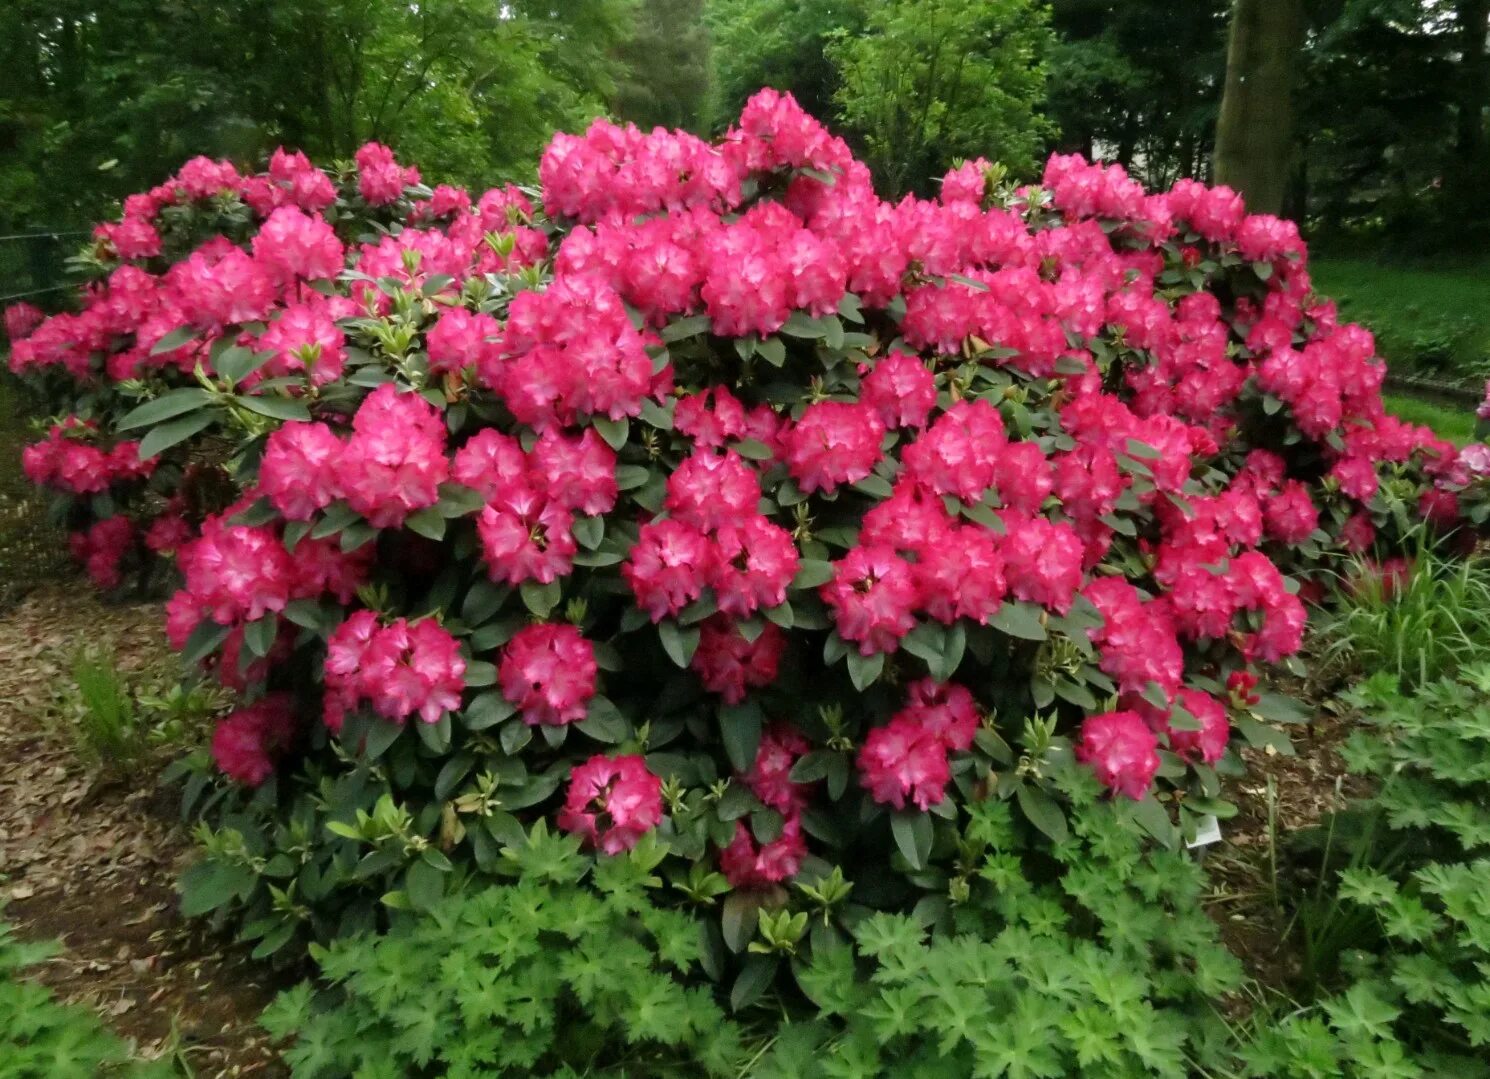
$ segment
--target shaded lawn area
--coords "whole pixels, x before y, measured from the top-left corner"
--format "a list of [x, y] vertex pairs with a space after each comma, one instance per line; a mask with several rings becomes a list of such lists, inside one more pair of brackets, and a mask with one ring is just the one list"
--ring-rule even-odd
[[1392, 267], [1365, 260], [1318, 258], [1310, 261], [1311, 278], [1317, 291], [1336, 300], [1344, 320], [1363, 323], [1376, 334], [1379, 353], [1399, 370], [1467, 382], [1490, 375], [1490, 264], [1449, 270]]
[[1474, 412], [1464, 408], [1445, 405], [1416, 398], [1388, 394], [1383, 397], [1388, 411], [1408, 422], [1431, 427], [1439, 436], [1462, 446], [1474, 440], [1474, 430], [1477, 418]]

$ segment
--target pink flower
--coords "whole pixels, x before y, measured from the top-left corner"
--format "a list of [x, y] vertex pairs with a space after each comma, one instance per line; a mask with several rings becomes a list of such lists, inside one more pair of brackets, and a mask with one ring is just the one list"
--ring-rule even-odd
[[322, 301], [287, 306], [259, 337], [259, 349], [275, 353], [261, 369], [263, 376], [273, 380], [305, 372], [315, 386], [325, 386], [340, 378], [347, 361], [346, 336], [337, 325], [331, 306]]
[[820, 589], [821, 596], [834, 614], [838, 632], [844, 640], [857, 643], [862, 655], [896, 651], [901, 639], [916, 626], [912, 611], [919, 599], [911, 565], [904, 561], [891, 549], [880, 546], [861, 546], [853, 549], [835, 565], [835, 578]]
[[858, 482], [868, 476], [882, 455], [881, 442], [885, 433], [885, 425], [876, 412], [866, 405], [824, 401], [809, 405], [799, 420], [781, 435], [784, 459], [791, 474], [805, 493], [833, 490], [841, 484]]
[[593, 516], [610, 512], [614, 508], [618, 492], [616, 476], [617, 455], [593, 428], [587, 428], [577, 436], [570, 436], [553, 429], [543, 430], [534, 446], [529, 459], [532, 484], [566, 509]]
[[643, 525], [637, 542], [622, 569], [622, 573], [641, 607], [655, 623], [677, 613], [700, 596], [713, 569], [716, 552], [705, 536], [695, 527], [670, 518]]
[[1083, 551], [1081, 541], [1069, 524], [1053, 522], [1043, 517], [1021, 518], [1006, 512], [1003, 517], [1008, 532], [1000, 546], [1004, 562], [1004, 574], [1014, 595], [1020, 599], [1039, 604], [1059, 613], [1067, 611], [1081, 583]]
[[908, 477], [940, 494], [953, 494], [967, 502], [975, 502], [993, 485], [1000, 472], [1000, 463], [1006, 440], [1003, 424], [997, 411], [986, 399], [959, 402], [935, 421], [903, 454]]
[[731, 450], [722, 455], [706, 450], [697, 450], [681, 462], [675, 471], [668, 477], [666, 507], [674, 518], [709, 532], [725, 525], [736, 525], [756, 515], [761, 492], [758, 474], [736, 453]]
[[491, 428], [484, 428], [456, 452], [451, 469], [452, 478], [457, 482], [478, 492], [491, 504], [524, 492], [529, 492], [527, 459], [517, 439]]
[[444, 454], [446, 435], [444, 422], [429, 403], [416, 393], [401, 393], [390, 383], [380, 386], [362, 404], [353, 420], [353, 435], [345, 445], [336, 465], [336, 480], [350, 506], [377, 528], [398, 527], [408, 515], [435, 504], [439, 497], [438, 485], [448, 477], [449, 464]]
[[496, 500], [481, 512], [477, 520], [477, 529], [488, 574], [492, 580], [517, 585], [530, 580], [547, 584], [571, 572], [577, 544], [572, 532], [573, 517], [569, 510], [526, 487], [520, 487], [496, 496]]
[[981, 720], [981, 713], [972, 695], [965, 687], [950, 683], [939, 683], [932, 679], [922, 679], [907, 686], [908, 705], [897, 715], [914, 722], [952, 751], [965, 751], [971, 747]]
[[641, 837], [660, 823], [663, 811], [661, 780], [647, 769], [644, 759], [634, 755], [611, 757], [596, 755], [572, 770], [564, 805], [558, 814], [557, 823], [561, 829], [582, 836], [590, 846], [612, 855], [621, 853], [634, 847]]
[[776, 679], [779, 663], [786, 644], [784, 632], [768, 621], [754, 640], [747, 639], [735, 624], [725, 616], [715, 615], [700, 625], [700, 641], [689, 664], [707, 691], [719, 694], [728, 704], [738, 704], [746, 698], [749, 689], [769, 685]]
[[498, 347], [495, 342], [501, 330], [495, 318], [483, 312], [472, 313], [462, 308], [443, 308], [433, 326], [426, 331], [426, 347], [431, 371], [439, 373], [458, 373], [464, 369], [475, 367], [485, 361]]
[[356, 152], [355, 157], [359, 172], [358, 187], [361, 195], [371, 206], [381, 206], [393, 203], [401, 197], [405, 187], [419, 184], [420, 176], [418, 170], [412, 167], [405, 168], [398, 165], [391, 150], [385, 146], [370, 141]]
[[525, 724], [561, 725], [583, 719], [594, 693], [597, 668], [592, 644], [573, 625], [542, 623], [524, 627], [506, 645], [499, 665], [498, 678], [503, 695], [520, 709]]
[[282, 286], [303, 280], [319, 280], [333, 278], [340, 274], [344, 265], [344, 248], [331, 225], [318, 215], [309, 215], [294, 206], [281, 206], [273, 211], [263, 223], [252, 241], [253, 258]]
[[338, 463], [343, 444], [324, 423], [289, 422], [268, 437], [260, 466], [259, 479], [260, 490], [287, 520], [309, 520], [339, 496]]
[[85, 532], [75, 532], [69, 538], [70, 551], [74, 558], [83, 565], [90, 579], [99, 589], [108, 590], [118, 587], [123, 579], [121, 565], [135, 543], [135, 530], [129, 519], [123, 516], [114, 516], [97, 521]]
[[211, 241], [177, 264], [166, 274], [166, 280], [172, 287], [187, 322], [200, 329], [207, 330], [262, 319], [272, 307], [275, 289], [269, 275], [253, 258], [230, 244]]
[[34, 305], [24, 302], [17, 302], [6, 307], [4, 316], [6, 335], [13, 344], [21, 341], [30, 336], [45, 319], [44, 313]]
[[1132, 711], [1119, 711], [1088, 717], [1082, 724], [1080, 738], [1075, 751], [1077, 759], [1090, 765], [1100, 781], [1111, 790], [1135, 800], [1141, 800], [1150, 788], [1160, 765], [1157, 739], [1143, 719]]
[[185, 587], [201, 604], [220, 626], [256, 620], [267, 613], [282, 611], [292, 596], [295, 575], [293, 560], [276, 535], [266, 528], [228, 525], [226, 516], [205, 520], [199, 538], [179, 549], [177, 561], [185, 579]]
[[417, 713], [424, 723], [437, 723], [445, 714], [460, 708], [466, 664], [455, 638], [432, 618], [412, 623], [400, 618], [383, 627], [373, 612], [363, 610], [346, 620], [329, 639], [325, 669], [327, 690], [346, 707], [365, 699], [377, 713], [390, 720], [399, 721]]
[[253, 704], [235, 710], [217, 724], [212, 739], [211, 750], [218, 769], [235, 782], [248, 787], [260, 787], [273, 773], [277, 760], [288, 747], [296, 732], [293, 703], [288, 694], [274, 693]]
[[1283, 484], [1279, 493], [1268, 499], [1264, 510], [1264, 514], [1268, 535], [1282, 542], [1295, 545], [1305, 542], [1318, 526], [1319, 515], [1307, 487], [1298, 481], [1290, 480]]
[[791, 782], [789, 773], [796, 762], [810, 751], [810, 744], [793, 728], [782, 725], [775, 725], [764, 731], [757, 749], [756, 758], [744, 779], [747, 785], [762, 803], [790, 818], [800, 813], [807, 805], [809, 784]]
[[714, 590], [720, 612], [739, 617], [747, 617], [757, 610], [777, 607], [785, 601], [787, 589], [800, 567], [800, 556], [789, 532], [761, 516], [753, 515], [736, 524], [721, 526], [716, 537], [716, 556], [711, 562], [708, 580]]
[[770, 842], [758, 845], [749, 829], [742, 820], [736, 822], [734, 838], [720, 853], [720, 868], [731, 885], [740, 889], [764, 888], [790, 878], [797, 873], [806, 851], [799, 816], [790, 816], [783, 823], [781, 834]]
[[878, 362], [862, 382], [861, 401], [875, 410], [886, 427], [923, 428], [936, 402], [935, 381], [931, 373], [918, 357], [901, 352], [894, 352]]
[[950, 775], [946, 742], [916, 717], [900, 714], [885, 725], [870, 731], [858, 755], [860, 782], [875, 801], [901, 809], [910, 801], [923, 810], [942, 802]]
[[1167, 723], [1170, 748], [1183, 756], [1197, 757], [1206, 764], [1214, 764], [1224, 755], [1230, 738], [1230, 726], [1224, 706], [1212, 696], [1199, 690], [1180, 689], [1176, 707], [1183, 707], [1200, 726], [1199, 730], [1177, 729]]

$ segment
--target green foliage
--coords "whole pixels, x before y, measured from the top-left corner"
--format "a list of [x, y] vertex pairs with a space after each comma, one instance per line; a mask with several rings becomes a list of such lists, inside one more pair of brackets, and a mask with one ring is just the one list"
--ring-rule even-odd
[[1490, 278], [1479, 265], [1456, 270], [1433, 267], [1394, 267], [1364, 260], [1322, 259], [1311, 263], [1316, 287], [1337, 299], [1342, 317], [1366, 323], [1376, 335], [1379, 350], [1395, 370], [1419, 373], [1443, 379], [1468, 380], [1490, 376]]
[[841, 78], [834, 98], [844, 123], [863, 140], [865, 161], [891, 195], [926, 190], [956, 159], [986, 156], [1022, 175], [1031, 172], [1052, 127], [1042, 114], [1046, 77], [1045, 58], [1054, 43], [1045, 0], [894, 0], [870, 6], [863, 35], [838, 35], [827, 51]]
[[75, 653], [72, 666], [72, 684], [62, 691], [61, 711], [79, 755], [89, 765], [117, 773], [133, 772], [157, 750], [201, 742], [212, 718], [224, 706], [224, 693], [203, 682], [187, 686], [172, 680], [158, 686], [142, 679], [133, 679], [120, 669], [114, 656], [86, 646]]
[[710, 35], [704, 20], [705, 0], [641, 0], [637, 9], [634, 29], [618, 50], [623, 72], [612, 100], [612, 110], [618, 119], [630, 120], [646, 131], [655, 126], [700, 131], [705, 121], [710, 81]]
[[296, 1039], [285, 1055], [296, 1076], [514, 1075], [734, 1075], [742, 1056], [740, 1031], [724, 1015], [707, 990], [692, 986], [701, 963], [700, 933], [691, 917], [655, 905], [648, 891], [662, 882], [652, 874], [664, 851], [651, 843], [618, 858], [595, 860], [579, 853], [579, 840], [550, 834], [542, 823], [501, 855], [515, 882], [457, 894], [439, 903], [428, 916], [401, 922], [387, 936], [345, 939], [317, 953], [324, 977], [338, 988], [319, 1000], [308, 984], [282, 995], [265, 1015], [265, 1024], [276, 1037]]
[[1357, 673], [1384, 671], [1411, 684], [1423, 684], [1481, 656], [1490, 644], [1490, 567], [1480, 558], [1454, 558], [1439, 552], [1419, 534], [1413, 557], [1396, 572], [1383, 573], [1375, 564], [1356, 559], [1342, 571], [1333, 599], [1312, 623], [1323, 661]]
[[1147, 849], [1130, 807], [1097, 800], [1085, 785], [1071, 792], [1077, 803], [1067, 839], [1050, 847], [1018, 825], [1008, 803], [980, 801], [959, 841], [959, 875], [950, 882], [946, 897], [925, 899], [914, 915], [872, 914], [856, 924], [852, 946], [821, 947], [797, 973], [799, 985], [820, 1011], [819, 1018], [784, 1032], [757, 1075], [774, 1076], [1190, 1076], [1190, 1062], [1220, 1053], [1226, 1030], [1208, 1002], [1238, 985], [1240, 969], [1200, 906], [1205, 877], [1185, 854]]
[[1225, 30], [1231, 4], [1225, 0], [1193, 0], [1179, 5], [1167, 0], [1051, 0], [1052, 24], [1059, 39], [1050, 54], [1049, 113], [1060, 129], [1060, 146], [1093, 155], [1101, 143], [1103, 155], [1120, 162], [1151, 187], [1166, 186], [1181, 176], [1207, 176], [1225, 61]]
[[60, 1004], [45, 987], [21, 979], [22, 972], [49, 958], [56, 951], [51, 944], [19, 941], [10, 925], [0, 922], [0, 1074], [7, 1079], [97, 1079], [105, 1076], [158, 1074], [132, 1058], [124, 1043], [107, 1031], [94, 1013], [85, 1008]]
[[1299, 1015], [1258, 1033], [1244, 1053], [1251, 1075], [1293, 1077], [1336, 1075], [1351, 1077], [1490, 1076], [1490, 908], [1485, 887], [1490, 871], [1490, 668], [1482, 664], [1464, 669], [1457, 679], [1443, 679], [1421, 686], [1413, 697], [1401, 694], [1389, 673], [1378, 674], [1346, 699], [1364, 710], [1363, 726], [1341, 751], [1351, 770], [1379, 781], [1376, 795], [1350, 815], [1370, 818], [1375, 824], [1343, 830], [1351, 864], [1333, 877], [1334, 918], [1360, 925], [1342, 959], [1344, 978], [1338, 994], [1320, 1001], [1316, 1014]]
[[630, 31], [630, 0], [490, 3], [485, 0], [436, 0], [413, 5], [392, 0], [323, 0], [314, 4], [232, 0], [207, 5], [117, 0], [20, 0], [9, 6], [0, 57], [8, 78], [0, 94], [0, 224], [59, 226], [98, 217], [110, 201], [149, 186], [182, 160], [200, 152], [250, 164], [281, 142], [328, 158], [346, 158], [368, 138], [388, 142], [405, 158], [452, 181], [478, 182], [525, 176], [553, 130], [582, 128], [614, 92], [619, 66], [612, 53]]
[[863, 31], [866, 4], [861, 0], [711, 0], [705, 12], [713, 40], [712, 62], [714, 78], [710, 127], [721, 129], [738, 116], [746, 100], [763, 86], [791, 92], [810, 115], [826, 118], [834, 113], [834, 96], [839, 84], [838, 73], [825, 52], [829, 43], [837, 34], [856, 36]]

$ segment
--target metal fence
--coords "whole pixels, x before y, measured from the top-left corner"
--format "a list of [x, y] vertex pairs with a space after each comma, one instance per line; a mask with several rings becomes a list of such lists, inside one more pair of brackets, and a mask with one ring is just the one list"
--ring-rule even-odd
[[23, 299], [44, 307], [52, 307], [62, 299], [70, 285], [65, 276], [65, 260], [79, 247], [88, 234], [84, 231], [34, 227], [0, 236], [0, 307]]

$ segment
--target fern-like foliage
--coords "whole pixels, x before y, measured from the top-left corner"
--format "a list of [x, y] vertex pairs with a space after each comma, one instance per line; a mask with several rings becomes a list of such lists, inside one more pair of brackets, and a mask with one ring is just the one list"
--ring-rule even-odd
[[[926, 903], [913, 915], [872, 914], [857, 924], [851, 945], [818, 950], [798, 974], [799, 985], [821, 1012], [817, 1020], [784, 1030], [755, 1074], [773, 1077], [941, 1077], [1190, 1076], [1196, 1060], [1220, 1059], [1228, 1031], [1209, 1002], [1238, 985], [1241, 971], [1202, 909], [1203, 874], [1186, 855], [1147, 848], [1135, 824], [1110, 803], [1097, 803], [1090, 790], [1072, 792], [1076, 805], [1068, 838], [1052, 848], [1018, 826], [1007, 802], [974, 803], [963, 841], [960, 876], [952, 880], [945, 909]], [[927, 927], [948, 920], [952, 931], [931, 933]]]
[[96, 1015], [86, 1008], [60, 1004], [45, 987], [22, 979], [22, 972], [49, 958], [54, 952], [53, 944], [21, 942], [10, 926], [0, 921], [0, 1075], [7, 1079], [92, 1079], [109, 1076], [151, 1076], [148, 1066], [134, 1059], [123, 1042], [105, 1029]]
[[1345, 985], [1312, 1013], [1259, 1031], [1243, 1053], [1251, 1075], [1293, 1079], [1327, 1075], [1361, 1079], [1410, 1079], [1433, 1076], [1473, 1079], [1490, 1075], [1490, 667], [1481, 664], [1403, 695], [1388, 674], [1371, 679], [1348, 698], [1364, 712], [1364, 724], [1343, 749], [1350, 769], [1380, 781], [1372, 800], [1352, 812], [1377, 820], [1377, 826], [1356, 829], [1360, 845], [1336, 879], [1337, 918], [1364, 912], [1375, 931], [1344, 956]]
[[663, 849], [646, 843], [619, 858], [596, 860], [580, 853], [578, 839], [551, 834], [540, 822], [521, 844], [502, 852], [515, 882], [450, 896], [427, 912], [398, 923], [386, 936], [347, 938], [314, 953], [334, 991], [318, 995], [308, 983], [280, 996], [263, 1018], [275, 1037], [295, 1039], [284, 1055], [297, 1076], [540, 1076], [599, 1075], [674, 1076], [735, 1075], [743, 1055], [740, 1029], [727, 1019], [708, 989], [697, 986], [701, 944], [698, 924], [686, 914], [656, 906], [647, 893]]

